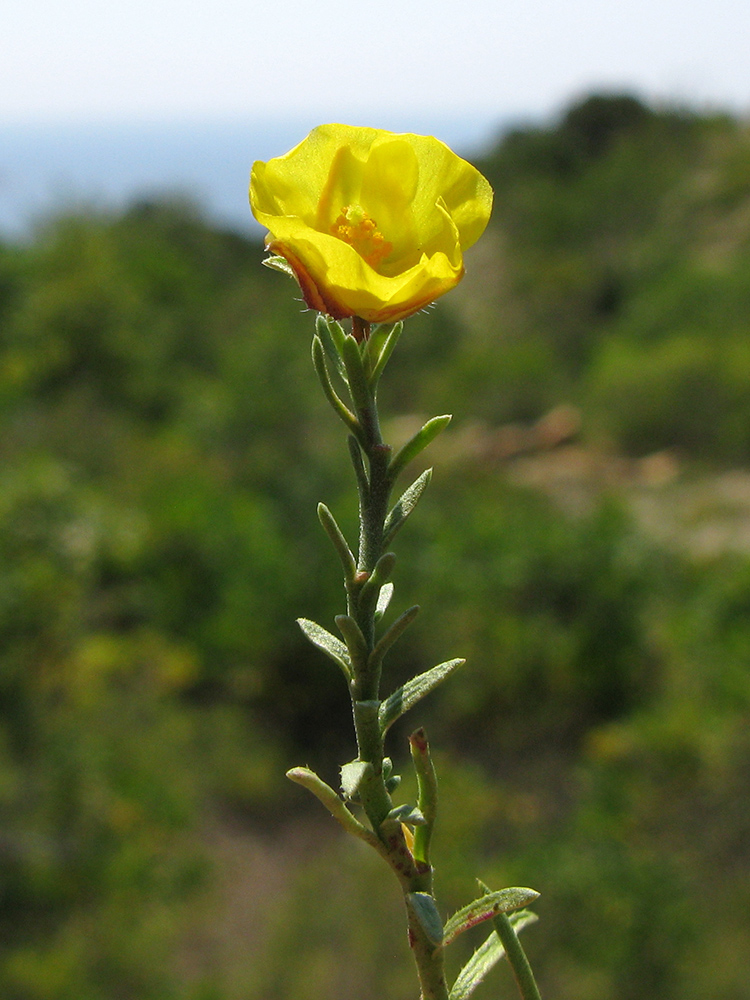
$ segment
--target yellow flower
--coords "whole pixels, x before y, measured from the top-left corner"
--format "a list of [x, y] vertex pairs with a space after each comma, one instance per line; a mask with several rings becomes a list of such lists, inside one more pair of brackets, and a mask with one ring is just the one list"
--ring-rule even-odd
[[250, 193], [253, 214], [269, 231], [266, 241], [268, 251], [285, 259], [298, 280], [307, 306], [338, 319], [355, 316], [367, 322], [392, 322], [411, 315], [454, 287], [464, 274], [463, 251], [478, 239], [489, 221], [493, 193], [484, 176], [440, 141], [429, 137], [335, 124], [318, 127], [285, 156], [253, 164]]

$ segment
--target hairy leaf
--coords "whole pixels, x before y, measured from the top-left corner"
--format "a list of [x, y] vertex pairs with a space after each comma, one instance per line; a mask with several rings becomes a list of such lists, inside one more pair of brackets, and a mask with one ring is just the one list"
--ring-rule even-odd
[[383, 734], [402, 715], [432, 690], [457, 668], [466, 662], [465, 659], [459, 658], [442, 663], [413, 678], [390, 695], [381, 705], [379, 711], [379, 723]]

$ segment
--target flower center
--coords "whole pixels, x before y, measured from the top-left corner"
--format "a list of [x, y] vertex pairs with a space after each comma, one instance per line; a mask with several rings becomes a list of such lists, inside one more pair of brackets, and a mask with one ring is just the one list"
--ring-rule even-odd
[[343, 208], [341, 213], [331, 228], [332, 235], [351, 245], [360, 256], [374, 269], [393, 251], [393, 244], [387, 241], [377, 227], [377, 223], [356, 203]]

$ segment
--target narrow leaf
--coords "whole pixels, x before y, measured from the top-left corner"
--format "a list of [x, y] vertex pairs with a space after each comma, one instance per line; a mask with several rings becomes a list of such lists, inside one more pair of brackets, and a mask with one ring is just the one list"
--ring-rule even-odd
[[308, 768], [302, 767], [297, 767], [287, 771], [287, 778], [308, 789], [318, 799], [345, 830], [374, 847], [379, 853], [384, 854], [384, 849], [378, 837], [360, 823], [333, 789]]
[[301, 629], [311, 643], [328, 655], [342, 670], [348, 682], [352, 680], [352, 670], [351, 659], [344, 643], [315, 622], [304, 618], [299, 618], [297, 621]]
[[406, 895], [406, 902], [409, 909], [413, 912], [429, 941], [437, 948], [443, 942], [443, 931], [441, 919], [433, 897], [429, 894], [424, 892], [413, 892]]
[[[505, 950], [495, 930], [475, 952], [459, 973], [450, 991], [449, 1000], [468, 1000], [489, 972], [505, 955]], [[526, 909], [512, 914], [510, 918], [516, 933], [525, 927], [536, 922], [537, 916]]]
[[342, 355], [346, 370], [349, 388], [355, 408], [361, 413], [370, 409], [372, 405], [372, 397], [366, 373], [364, 367], [359, 345], [353, 336], [347, 335], [344, 339], [342, 346]]
[[391, 329], [387, 337], [373, 369], [371, 378], [372, 386], [376, 385], [398, 341], [403, 330], [403, 322], [398, 321]]
[[335, 391], [329, 377], [324, 355], [324, 349], [317, 334], [313, 339], [312, 355], [314, 366], [325, 395], [335, 412], [348, 428], [356, 435], [362, 433], [359, 424], [355, 416], [342, 401]]
[[345, 367], [341, 353], [341, 345], [346, 334], [341, 326], [334, 320], [319, 313], [316, 319], [316, 333], [320, 338], [327, 356], [344, 382], [348, 385], [348, 381]]
[[375, 601], [380, 590], [390, 579], [393, 574], [393, 569], [396, 564], [396, 556], [391, 552], [385, 552], [375, 564], [375, 567], [360, 592], [359, 599], [366, 605], [368, 601]]
[[375, 612], [375, 621], [378, 621], [385, 614], [393, 594], [394, 586], [391, 582], [384, 584], [380, 591]]
[[396, 478], [406, 465], [428, 446], [451, 421], [451, 415], [442, 415], [433, 418], [426, 422], [418, 432], [398, 451], [391, 461], [388, 472], [391, 481], [395, 481]]
[[425, 730], [421, 727], [408, 737], [418, 783], [418, 807], [424, 818], [424, 823], [415, 833], [414, 844], [412, 852], [417, 861], [430, 863], [430, 844], [437, 812], [438, 788], [436, 773], [432, 762]]
[[387, 547], [397, 532], [403, 525], [408, 517], [416, 506], [431, 479], [433, 470], [429, 469], [424, 471], [403, 494], [388, 514], [384, 526], [383, 546]]
[[447, 947], [458, 935], [484, 921], [493, 917], [498, 913], [507, 913], [511, 911], [521, 909], [538, 898], [539, 893], [534, 890], [523, 887], [514, 887], [487, 894], [475, 900], [455, 913], [447, 922], [444, 929], [444, 937], [443, 944]]
[[352, 581], [356, 573], [356, 565], [354, 557], [342, 532], [328, 507], [320, 502], [317, 509], [319, 519], [335, 548], [342, 564], [347, 582]]
[[362, 454], [362, 451], [358, 440], [355, 435], [348, 436], [348, 445], [351, 459], [357, 479], [358, 490], [361, 497], [366, 497], [369, 490], [369, 481]]
[[369, 666], [379, 665], [386, 653], [416, 617], [420, 610], [419, 606], [415, 605], [405, 611], [390, 627], [383, 635], [376, 644], [369, 656]]
[[379, 723], [383, 734], [401, 716], [432, 690], [457, 668], [465, 663], [465, 659], [459, 658], [442, 663], [413, 678], [394, 692], [381, 704], [379, 712]]
[[356, 621], [348, 615], [339, 615], [334, 619], [344, 638], [349, 652], [353, 671], [360, 665], [364, 666], [367, 662], [368, 654], [368, 649], [366, 641]]

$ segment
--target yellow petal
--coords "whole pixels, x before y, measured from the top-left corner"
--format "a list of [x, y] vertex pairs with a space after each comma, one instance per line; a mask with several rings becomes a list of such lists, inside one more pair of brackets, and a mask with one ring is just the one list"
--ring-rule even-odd
[[383, 322], [406, 317], [454, 287], [463, 275], [463, 250], [473, 244], [487, 225], [492, 205], [491, 187], [476, 169], [435, 138], [341, 125], [320, 126], [285, 156], [253, 166], [250, 197], [254, 216], [270, 230], [266, 241], [273, 252], [286, 257], [296, 274], [308, 305], [337, 317], [356, 316], [370, 322]]

